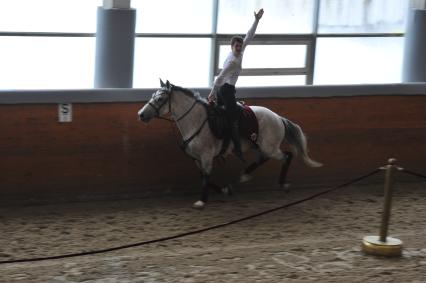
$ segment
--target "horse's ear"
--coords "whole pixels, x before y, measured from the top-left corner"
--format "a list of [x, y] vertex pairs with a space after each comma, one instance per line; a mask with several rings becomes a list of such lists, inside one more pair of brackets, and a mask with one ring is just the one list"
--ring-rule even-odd
[[169, 91], [171, 89], [169, 80], [167, 80], [166, 83], [166, 87]]
[[163, 82], [161, 78], [160, 79], [160, 84], [161, 88], [165, 87], [166, 84]]

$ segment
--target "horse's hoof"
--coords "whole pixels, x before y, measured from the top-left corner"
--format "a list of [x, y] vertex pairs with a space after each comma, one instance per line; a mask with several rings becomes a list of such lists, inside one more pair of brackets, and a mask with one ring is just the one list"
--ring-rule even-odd
[[289, 193], [290, 191], [290, 185], [291, 187], [290, 183], [283, 183], [285, 184], [280, 184], [281, 189], [285, 190], [284, 191], [284, 192]]
[[227, 185], [227, 186], [221, 188], [221, 190], [224, 195], [231, 196], [233, 194], [232, 187], [231, 185]]
[[251, 180], [252, 178], [252, 176], [248, 174], [242, 174], [240, 177], [240, 183], [243, 183]]
[[193, 204], [193, 208], [198, 209], [203, 209], [205, 207], [205, 203], [203, 201], [199, 200]]

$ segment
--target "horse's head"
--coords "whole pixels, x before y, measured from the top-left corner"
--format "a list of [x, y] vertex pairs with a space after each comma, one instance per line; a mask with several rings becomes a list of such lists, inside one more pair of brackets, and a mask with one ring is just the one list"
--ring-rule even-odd
[[160, 78], [161, 88], [155, 92], [154, 92], [151, 98], [138, 112], [139, 119], [144, 122], [149, 122], [152, 118], [157, 117], [162, 117], [170, 112], [170, 98], [172, 91], [172, 86], [167, 79], [165, 84]]

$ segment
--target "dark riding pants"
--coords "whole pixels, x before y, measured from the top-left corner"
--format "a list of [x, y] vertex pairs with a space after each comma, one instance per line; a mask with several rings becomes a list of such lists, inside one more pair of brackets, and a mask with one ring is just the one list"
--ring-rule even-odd
[[221, 86], [217, 94], [217, 101], [218, 105], [224, 105], [225, 107], [227, 118], [230, 124], [231, 128], [231, 138], [234, 144], [234, 152], [241, 160], [245, 162], [245, 160], [242, 154], [241, 148], [240, 137], [238, 126], [238, 107], [236, 103], [236, 99], [235, 94], [236, 93], [235, 86], [226, 83]]
[[238, 116], [237, 115], [237, 107], [235, 93], [236, 93], [235, 86], [225, 83], [225, 84], [221, 86], [217, 94], [217, 101], [218, 105], [223, 105], [225, 108], [227, 117], [230, 123], [233, 124], [236, 122]]

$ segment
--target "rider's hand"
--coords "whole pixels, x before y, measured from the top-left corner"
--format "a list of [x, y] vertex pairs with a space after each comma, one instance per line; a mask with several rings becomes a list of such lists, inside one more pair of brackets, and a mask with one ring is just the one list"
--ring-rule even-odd
[[213, 102], [214, 100], [214, 96], [211, 92], [208, 96], [208, 100], [209, 102]]
[[256, 13], [255, 11], [254, 14], [255, 18], [258, 20], [260, 20], [262, 17], [264, 12], [263, 8], [261, 9]]

